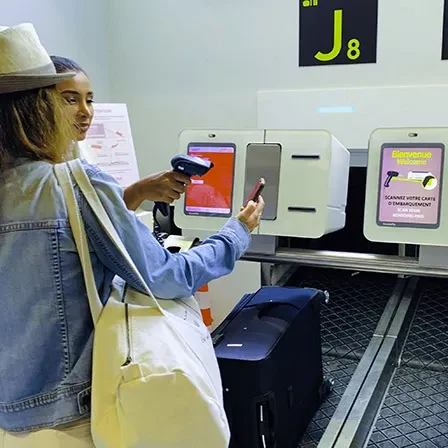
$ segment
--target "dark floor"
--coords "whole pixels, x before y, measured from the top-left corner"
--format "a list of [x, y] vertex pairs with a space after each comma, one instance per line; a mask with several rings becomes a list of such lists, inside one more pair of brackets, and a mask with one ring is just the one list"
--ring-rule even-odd
[[444, 373], [423, 369], [417, 369], [410, 367], [401, 367], [397, 371], [386, 399], [374, 432], [368, 447], [373, 448], [437, 448], [448, 448], [448, 376]]
[[291, 279], [289, 285], [302, 287], [306, 286], [326, 290], [330, 293], [330, 303], [322, 309], [322, 342], [324, 357], [324, 368], [327, 378], [332, 378], [335, 382], [333, 391], [321, 407], [310, 424], [299, 448], [316, 448], [362, 356], [368, 345], [383, 311], [393, 291], [396, 281], [396, 276], [362, 273], [354, 274], [347, 271], [340, 271], [320, 269], [310, 271], [304, 275], [300, 273]]
[[448, 280], [428, 280], [423, 281], [423, 294], [403, 352], [402, 363], [397, 370], [370, 442], [368, 448], [448, 448]]
[[302, 279], [298, 277], [291, 279], [292, 284], [302, 287], [306, 286], [326, 290], [330, 293], [330, 304], [322, 310], [322, 340], [323, 354], [341, 358], [360, 360], [372, 337], [379, 320], [396, 284], [396, 276], [390, 276], [378, 274], [358, 273], [354, 274], [348, 271], [343, 271], [320, 269], [311, 271]]
[[316, 448], [325, 431], [329, 422], [333, 415], [346, 388], [357, 366], [358, 361], [345, 358], [338, 358], [330, 356], [324, 356], [324, 372], [327, 377], [331, 377], [334, 381], [333, 391], [323, 404], [312, 420], [302, 441], [299, 447], [304, 448]]

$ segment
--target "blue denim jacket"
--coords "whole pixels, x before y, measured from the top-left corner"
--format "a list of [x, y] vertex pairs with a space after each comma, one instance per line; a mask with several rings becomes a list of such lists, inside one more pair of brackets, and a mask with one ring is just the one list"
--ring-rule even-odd
[[[93, 328], [80, 264], [69, 224], [63, 196], [53, 172], [53, 165], [43, 162], [32, 162], [22, 159], [1, 175], [0, 182], [0, 273], [1, 296], [0, 335], [0, 428], [12, 432], [22, 432], [59, 425], [88, 416], [90, 411], [90, 389]], [[250, 240], [249, 232], [237, 219], [231, 219], [218, 233], [204, 241], [201, 246], [179, 254], [172, 254], [161, 247], [147, 227], [124, 205], [122, 188], [108, 175], [85, 162], [86, 171], [125, 245], [145, 280], [156, 296], [166, 299], [189, 296], [205, 283], [231, 272], [237, 259], [247, 250]], [[113, 276], [118, 275], [134, 287], [141, 290], [141, 286], [104, 232], [84, 199], [75, 186], [89, 241], [93, 267], [98, 289], [104, 302], [108, 296]]]

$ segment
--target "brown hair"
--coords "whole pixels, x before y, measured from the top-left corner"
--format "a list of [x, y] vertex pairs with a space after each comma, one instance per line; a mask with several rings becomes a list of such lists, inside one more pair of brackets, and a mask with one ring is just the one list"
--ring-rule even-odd
[[34, 160], [45, 160], [52, 163], [57, 163], [63, 161], [68, 151], [70, 140], [74, 139], [74, 129], [64, 109], [66, 105], [65, 101], [53, 86], [51, 87], [22, 92], [0, 95], [0, 172], [9, 163], [19, 157], [25, 157]]

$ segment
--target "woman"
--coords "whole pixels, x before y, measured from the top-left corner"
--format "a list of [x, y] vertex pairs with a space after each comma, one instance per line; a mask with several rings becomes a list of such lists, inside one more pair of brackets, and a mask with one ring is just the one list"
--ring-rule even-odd
[[[56, 87], [67, 102], [67, 110], [76, 130], [76, 141], [79, 142], [85, 139], [93, 118], [94, 112], [93, 106], [94, 94], [90, 80], [85, 71], [74, 61], [67, 58], [56, 56], [50, 56], [57, 73], [76, 72], [75, 76], [60, 82]], [[136, 210], [144, 200], [157, 201], [171, 203], [179, 198], [185, 191], [186, 186], [191, 183], [189, 177], [172, 171], [164, 171], [144, 178], [125, 189], [124, 199], [129, 209]], [[84, 156], [79, 150], [79, 146], [75, 145], [74, 155], [79, 158]]]
[[[2, 448], [43, 447], [85, 448], [93, 446], [89, 426], [91, 367], [93, 328], [79, 258], [72, 235], [62, 192], [53, 173], [53, 165], [66, 159], [70, 141], [76, 138], [72, 122], [67, 119], [66, 102], [54, 85], [77, 75], [69, 72], [57, 74], [32, 25], [23, 24], [12, 28], [0, 27], [0, 190], [0, 283], [2, 287], [2, 310], [0, 317], [0, 439]], [[173, 255], [160, 246], [148, 228], [126, 207], [123, 190], [112, 177], [85, 162], [85, 170], [123, 242], [146, 282], [157, 296], [168, 299], [190, 295], [201, 285], [231, 272], [236, 262], [248, 247], [252, 230], [258, 226], [263, 205], [251, 203], [217, 233], [196, 248]], [[104, 303], [108, 296], [112, 279], [116, 274], [138, 290], [142, 288], [110, 241], [77, 188], [76, 192], [89, 241], [91, 259], [99, 293]]]

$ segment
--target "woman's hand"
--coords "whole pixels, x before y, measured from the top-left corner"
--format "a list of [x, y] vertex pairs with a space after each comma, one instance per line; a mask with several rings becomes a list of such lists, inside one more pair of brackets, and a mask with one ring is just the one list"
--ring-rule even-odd
[[139, 181], [140, 185], [141, 193], [145, 200], [156, 201], [160, 202], [171, 203], [179, 198], [185, 191], [187, 186], [191, 184], [190, 178], [184, 174], [173, 171], [164, 171], [145, 177]]
[[191, 182], [190, 178], [184, 174], [172, 171], [164, 171], [146, 177], [126, 188], [124, 192], [124, 200], [129, 210], [136, 210], [142, 202], [146, 200], [170, 203], [179, 198], [184, 193], [186, 188]]
[[249, 231], [251, 232], [257, 228], [259, 224], [265, 204], [263, 199], [260, 195], [256, 204], [254, 201], [249, 201], [246, 207], [242, 207], [240, 212], [237, 216], [237, 219], [244, 224], [245, 224]]

